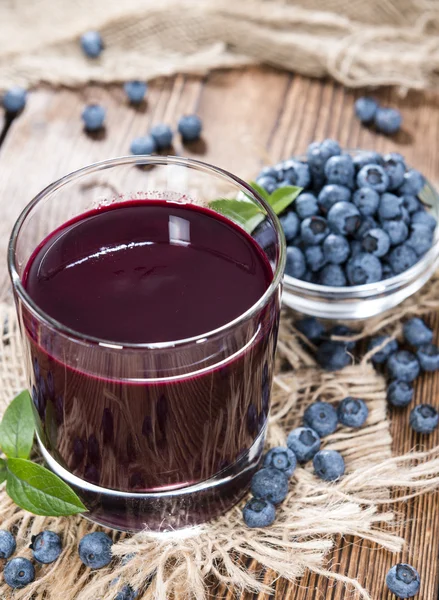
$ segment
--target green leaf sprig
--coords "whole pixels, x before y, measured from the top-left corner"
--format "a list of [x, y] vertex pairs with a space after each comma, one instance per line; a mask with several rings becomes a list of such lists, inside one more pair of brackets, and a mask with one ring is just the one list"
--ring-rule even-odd
[[[248, 233], [252, 233], [257, 226], [263, 222], [266, 216], [261, 207], [256, 204], [251, 197], [241, 193], [238, 198], [226, 198], [216, 199], [210, 202], [210, 207], [236, 222], [244, 228]], [[296, 186], [286, 186], [276, 189], [273, 193], [268, 194], [265, 189], [260, 186], [255, 182], [250, 182], [251, 187], [270, 204], [274, 212], [278, 215], [284, 211], [297, 197], [303, 189]]]
[[5, 457], [0, 457], [0, 483], [6, 482], [6, 491], [13, 501], [20, 507], [36, 515], [53, 516], [65, 516], [85, 512], [86, 508], [74, 492], [62, 479], [44, 467], [29, 460], [34, 440], [35, 428], [31, 397], [28, 391], [22, 391], [7, 407], [0, 425], [0, 448]]

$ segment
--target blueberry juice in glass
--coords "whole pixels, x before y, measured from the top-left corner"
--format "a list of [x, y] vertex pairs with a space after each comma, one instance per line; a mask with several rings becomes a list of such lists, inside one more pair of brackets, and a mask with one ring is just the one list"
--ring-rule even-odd
[[[82, 169], [49, 186], [27, 206], [15, 225], [9, 247], [9, 268], [14, 288], [40, 448], [49, 467], [74, 488], [87, 507], [90, 519], [116, 529], [133, 531], [145, 528], [162, 531], [195, 525], [223, 513], [243, 496], [260, 459], [266, 428], [280, 308], [280, 288], [284, 259], [283, 239], [278, 222], [268, 206], [242, 182], [224, 171], [195, 161], [166, 157], [114, 159]], [[254, 203], [265, 216], [263, 235], [247, 233], [241, 225], [215, 211], [209, 203], [217, 197]]]

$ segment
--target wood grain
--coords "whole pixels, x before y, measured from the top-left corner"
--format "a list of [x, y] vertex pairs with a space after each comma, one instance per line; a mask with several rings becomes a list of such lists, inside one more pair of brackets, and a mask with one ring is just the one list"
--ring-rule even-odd
[[[389, 139], [361, 126], [354, 116], [352, 103], [361, 92], [348, 91], [333, 83], [307, 79], [268, 69], [249, 68], [241, 71], [211, 73], [205, 80], [181, 76], [155, 81], [150, 87], [147, 105], [137, 111], [128, 105], [120, 87], [100, 88], [91, 86], [81, 91], [39, 89], [31, 93], [25, 112], [10, 125], [0, 150], [0, 204], [2, 212], [0, 223], [0, 252], [4, 255], [11, 226], [20, 211], [39, 190], [59, 176], [88, 163], [114, 156], [127, 154], [131, 138], [146, 133], [151, 123], [164, 121], [174, 126], [182, 113], [197, 111], [204, 121], [204, 142], [184, 149], [176, 136], [174, 153], [202, 159], [232, 171], [244, 179], [252, 179], [262, 165], [304, 151], [311, 141], [328, 137], [337, 138], [343, 146], [402, 152], [410, 164], [420, 169], [435, 183], [439, 184], [439, 95], [434, 93], [411, 93], [400, 98], [395, 91], [385, 89], [375, 94], [382, 103], [400, 107], [404, 117], [404, 130], [395, 138]], [[327, 565], [332, 571], [358, 578], [376, 600], [392, 599], [383, 582], [389, 566], [400, 560], [411, 562], [419, 569], [422, 581], [420, 600], [437, 599], [438, 583], [439, 509], [438, 494], [432, 494], [395, 507], [400, 517], [399, 532], [409, 543], [401, 556], [394, 556], [356, 538], [339, 539]], [[324, 578], [307, 574], [297, 583], [277, 580], [275, 598], [289, 600], [338, 600], [358, 597], [351, 591]], [[94, 100], [103, 102], [108, 112], [105, 134], [94, 140], [83, 133], [80, 117], [83, 103]], [[405, 452], [417, 446], [421, 440], [408, 429], [408, 412], [404, 410], [391, 413], [395, 452]], [[429, 402], [438, 405], [439, 375], [426, 375], [417, 382], [416, 402]], [[3, 299], [10, 293], [5, 264], [3, 260], [0, 266], [0, 292]], [[212, 585], [212, 596], [223, 600], [236, 598], [236, 591]], [[439, 431], [425, 441], [428, 448], [439, 443]], [[243, 594], [240, 599], [267, 598], [263, 595]], [[439, 316], [433, 315], [431, 323], [439, 333]], [[266, 572], [265, 581], [273, 581], [273, 573]], [[257, 568], [249, 561], [248, 568]]]

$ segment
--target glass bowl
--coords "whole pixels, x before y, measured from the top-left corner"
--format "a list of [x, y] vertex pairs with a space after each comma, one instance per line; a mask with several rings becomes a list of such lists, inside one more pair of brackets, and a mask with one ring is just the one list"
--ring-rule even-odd
[[[335, 320], [360, 320], [370, 318], [390, 310], [415, 293], [431, 278], [439, 265], [439, 225], [434, 231], [433, 245], [429, 250], [418, 262], [405, 272], [382, 281], [364, 285], [337, 287], [327, 286], [306, 282], [284, 274], [283, 304], [301, 313], [320, 318]], [[439, 223], [439, 195], [428, 180], [418, 197]]]

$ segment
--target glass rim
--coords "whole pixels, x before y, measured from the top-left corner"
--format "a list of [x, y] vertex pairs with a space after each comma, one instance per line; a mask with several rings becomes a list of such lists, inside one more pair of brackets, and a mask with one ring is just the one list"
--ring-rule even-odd
[[[237, 326], [248, 319], [265, 306], [282, 282], [286, 253], [286, 243], [279, 219], [267, 201], [263, 198], [246, 182], [224, 169], [199, 160], [184, 157], [156, 155], [134, 155], [117, 157], [95, 162], [75, 170], [56, 180], [40, 191], [23, 209], [14, 224], [8, 243], [7, 258], [9, 275], [14, 289], [22, 301], [42, 322], [69, 337], [88, 344], [92, 343], [115, 350], [130, 349], [145, 349], [158, 350], [183, 346], [187, 344], [202, 343]], [[163, 342], [137, 343], [123, 343], [84, 334], [63, 324], [41, 309], [33, 300], [24, 287], [16, 266], [15, 260], [17, 241], [22, 227], [34, 207], [47, 195], [83, 176], [113, 167], [127, 165], [176, 165], [195, 169], [224, 179], [252, 197], [263, 206], [274, 227], [278, 249], [277, 262], [270, 285], [255, 303], [236, 318], [213, 330], [191, 337]]]

